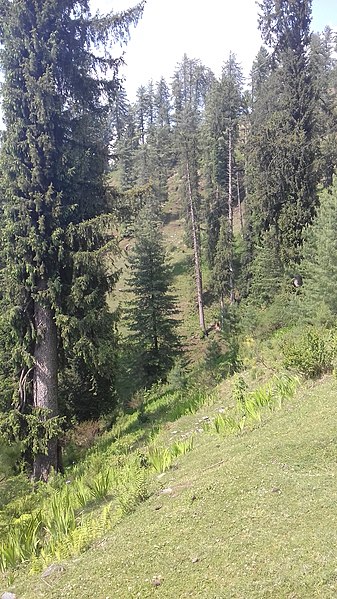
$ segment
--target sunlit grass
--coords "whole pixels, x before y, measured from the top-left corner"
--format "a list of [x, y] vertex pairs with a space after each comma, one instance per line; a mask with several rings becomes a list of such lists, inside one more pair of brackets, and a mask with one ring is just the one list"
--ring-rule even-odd
[[[102, 541], [75, 560], [63, 560], [63, 572], [50, 577], [48, 586], [40, 577], [19, 576], [14, 582], [13, 591], [22, 599], [38, 598], [55, 599], [61, 596], [88, 599], [94, 596], [124, 599], [158, 597], [172, 599], [189, 597], [230, 599], [236, 598], [314, 599], [335, 597], [337, 592], [336, 574], [335, 525], [337, 514], [334, 485], [337, 472], [335, 379], [330, 377], [311, 388], [301, 388], [293, 400], [279, 383], [278, 394], [283, 397], [280, 407], [276, 382], [273, 387], [275, 410], [263, 405], [261, 422], [255, 421], [242, 431], [227, 435], [210, 434], [206, 432], [194, 433], [193, 451], [180, 455], [176, 466], [165, 471], [146, 501], [140, 503], [115, 525]], [[155, 438], [157, 446], [172, 450], [176, 441], [168, 443], [168, 437], [175, 431], [195, 431], [205, 412], [211, 421], [236, 407], [230, 399], [220, 398], [217, 404], [202, 406], [201, 412], [186, 415]], [[161, 581], [157, 589], [152, 582], [154, 576]], [[227, 411], [219, 413], [220, 406]]]

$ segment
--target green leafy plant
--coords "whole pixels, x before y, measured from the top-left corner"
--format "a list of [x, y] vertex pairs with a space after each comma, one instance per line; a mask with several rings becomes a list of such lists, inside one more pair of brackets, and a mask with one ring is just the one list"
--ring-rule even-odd
[[221, 435], [233, 434], [233, 433], [237, 432], [238, 428], [238, 424], [235, 418], [230, 416], [223, 416], [222, 414], [218, 414], [213, 422], [213, 426], [216, 432]]
[[19, 518], [13, 522], [6, 539], [0, 546], [0, 570], [3, 572], [32, 557], [32, 555], [36, 555], [41, 544], [42, 523], [41, 516], [41, 512], [30, 514], [24, 514]]
[[184, 440], [177, 441], [172, 445], [170, 449], [171, 455], [175, 458], [181, 455], [184, 455], [193, 449], [194, 443], [194, 437], [190, 436], [188, 439]]
[[160, 447], [153, 446], [149, 448], [148, 455], [148, 459], [149, 463], [154, 470], [159, 473], [162, 473], [166, 471], [172, 466], [173, 456], [169, 449]]
[[333, 364], [336, 353], [336, 343], [333, 332], [323, 330], [323, 331], [313, 328], [309, 328], [298, 336], [287, 338], [284, 341], [282, 349], [284, 358], [283, 362], [285, 367], [296, 371], [307, 378], [317, 378], [328, 372], [333, 371]]
[[241, 409], [244, 403], [248, 387], [245, 381], [242, 376], [238, 375], [234, 379], [232, 394], [235, 401], [239, 409]]
[[111, 488], [112, 480], [112, 473], [109, 469], [105, 471], [99, 472], [92, 482], [88, 482], [88, 486], [91, 494], [96, 500], [101, 500], [106, 498], [109, 494]]
[[75, 503], [73, 498], [68, 490], [60, 494], [55, 494], [51, 499], [49, 503], [49, 507], [44, 516], [44, 523], [47, 533], [51, 539], [58, 539], [68, 534], [76, 528], [76, 524], [75, 511], [73, 503]]
[[296, 391], [299, 382], [298, 378], [287, 374], [283, 374], [280, 376], [274, 377], [273, 382], [273, 389], [275, 400], [277, 400], [279, 408], [281, 407], [284, 401], [293, 397]]

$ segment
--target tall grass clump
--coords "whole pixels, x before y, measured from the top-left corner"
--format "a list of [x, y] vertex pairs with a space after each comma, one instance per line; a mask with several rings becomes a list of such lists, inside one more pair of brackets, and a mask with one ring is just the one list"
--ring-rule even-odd
[[108, 469], [98, 473], [96, 477], [91, 481], [93, 482], [88, 482], [88, 487], [92, 496], [96, 500], [102, 500], [106, 498], [109, 494], [111, 488], [112, 482], [112, 471]]
[[231, 409], [229, 415], [218, 414], [213, 421], [211, 426], [206, 425], [207, 429], [215, 432], [221, 435], [228, 435], [242, 432], [249, 423], [260, 423], [266, 409], [270, 411], [278, 407], [280, 408], [285, 400], [293, 397], [298, 384], [298, 378], [286, 374], [273, 377], [270, 382], [255, 389], [256, 390], [249, 391], [244, 379], [240, 376], [234, 380], [233, 391], [233, 398], [235, 401], [235, 407]]
[[149, 447], [147, 457], [150, 467], [160, 474], [170, 469], [174, 460], [181, 455], [184, 455], [193, 449], [194, 443], [194, 439], [192, 436], [185, 440], [176, 441], [170, 448], [160, 447], [154, 445]]
[[36, 555], [41, 545], [43, 524], [40, 511], [34, 514], [24, 514], [19, 518], [13, 522], [10, 530], [7, 536], [7, 539], [2, 542], [0, 546], [0, 569], [3, 573], [10, 568], [14, 568], [18, 564], [30, 559], [34, 555]]

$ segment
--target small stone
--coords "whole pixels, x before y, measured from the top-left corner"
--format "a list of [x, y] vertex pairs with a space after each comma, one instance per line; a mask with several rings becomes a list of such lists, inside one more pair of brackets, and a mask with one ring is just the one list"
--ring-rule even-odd
[[161, 576], [154, 576], [151, 582], [154, 587], [158, 587], [159, 586], [162, 584], [162, 580]]
[[167, 495], [172, 494], [173, 491], [172, 488], [169, 487], [164, 489], [161, 492], [161, 494]]
[[192, 563], [198, 563], [199, 562], [199, 558], [198, 557], [194, 557], [193, 559], [192, 557]]
[[2, 594], [1, 599], [16, 599], [16, 595], [10, 592], [6, 592]]
[[55, 564], [51, 564], [42, 574], [41, 577], [44, 578], [51, 576], [53, 574], [57, 573], [61, 573], [64, 571], [64, 567], [60, 565]]

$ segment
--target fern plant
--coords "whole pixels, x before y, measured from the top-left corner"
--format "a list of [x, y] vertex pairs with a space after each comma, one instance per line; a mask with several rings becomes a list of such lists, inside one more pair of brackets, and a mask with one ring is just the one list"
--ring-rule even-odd
[[101, 500], [106, 498], [109, 494], [111, 488], [112, 482], [112, 473], [110, 469], [105, 471], [101, 472], [95, 477], [93, 481], [88, 483], [88, 485], [91, 495], [97, 500]]
[[149, 448], [148, 455], [148, 459], [149, 463], [156, 472], [162, 473], [168, 470], [172, 466], [173, 457], [169, 449], [160, 447], [153, 446]]
[[177, 441], [171, 446], [170, 451], [173, 458], [179, 457], [180, 455], [184, 455], [193, 449], [194, 443], [194, 437], [192, 436], [191, 435], [188, 439], [184, 440]]

